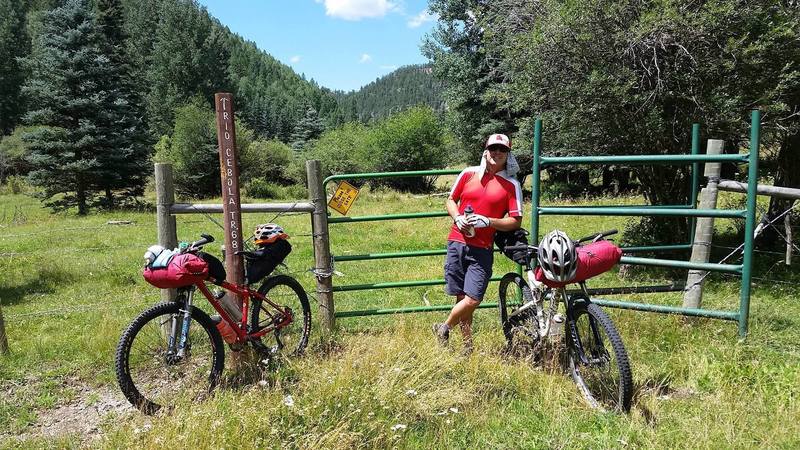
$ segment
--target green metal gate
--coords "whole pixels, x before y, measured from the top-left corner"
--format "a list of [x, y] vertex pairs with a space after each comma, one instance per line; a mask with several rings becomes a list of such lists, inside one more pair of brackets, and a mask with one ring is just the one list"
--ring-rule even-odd
[[[531, 228], [532, 241], [538, 242], [540, 215], [662, 216], [693, 218], [688, 242], [661, 246], [624, 247], [626, 253], [690, 249], [693, 243], [695, 221], [697, 217], [738, 218], [746, 220], [743, 264], [694, 263], [676, 260], [623, 256], [621, 263], [626, 264], [712, 271], [741, 275], [740, 308], [736, 311], [697, 309], [614, 300], [592, 299], [603, 306], [652, 312], [714, 318], [737, 321], [740, 336], [746, 336], [748, 326], [757, 179], [760, 119], [760, 111], [754, 110], [751, 115], [750, 149], [748, 154], [705, 155], [699, 153], [699, 125], [693, 125], [691, 153], [679, 155], [634, 155], [610, 156], [542, 157], [542, 121], [537, 119], [534, 132]], [[591, 165], [596, 164], [655, 164], [692, 165], [690, 204], [680, 205], [656, 205], [577, 207], [553, 207], [541, 206], [541, 170], [549, 166], [566, 165]], [[703, 210], [696, 207], [700, 177], [700, 163], [748, 163], [747, 209], [743, 210]], [[339, 180], [357, 180], [445, 175], [457, 175], [461, 170], [428, 170], [422, 171], [346, 174], [332, 176], [325, 179], [324, 184], [327, 190], [328, 183]], [[441, 217], [447, 216], [447, 212], [443, 211], [348, 217], [329, 217], [328, 224]], [[446, 255], [446, 249], [333, 256], [335, 262]], [[381, 308], [335, 312], [335, 317], [350, 317], [372, 315], [449, 310], [453, 305], [438, 305], [400, 308]], [[442, 279], [333, 286], [333, 292], [441, 285], [446, 282]], [[662, 286], [639, 291], [634, 288], [594, 289], [592, 293], [647, 292], [682, 291], [682, 287]], [[496, 303], [483, 302], [481, 308], [495, 307]], [[494, 282], [501, 277], [493, 277]]]

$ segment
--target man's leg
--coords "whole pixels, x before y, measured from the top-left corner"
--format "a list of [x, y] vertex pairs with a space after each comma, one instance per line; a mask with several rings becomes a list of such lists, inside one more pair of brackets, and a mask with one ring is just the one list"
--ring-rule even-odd
[[460, 295], [456, 297], [458, 301], [452, 310], [445, 324], [450, 328], [454, 327], [456, 323], [460, 324], [465, 349], [472, 350], [472, 333], [471, 329], [473, 314], [480, 302], [466, 295]]

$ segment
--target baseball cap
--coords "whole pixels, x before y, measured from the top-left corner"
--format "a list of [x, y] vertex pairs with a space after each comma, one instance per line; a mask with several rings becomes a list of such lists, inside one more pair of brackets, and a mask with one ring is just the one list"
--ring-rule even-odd
[[488, 139], [486, 143], [485, 148], [487, 148], [492, 145], [501, 145], [506, 147], [510, 149], [511, 147], [511, 143], [509, 139], [506, 135], [502, 134], [492, 134]]

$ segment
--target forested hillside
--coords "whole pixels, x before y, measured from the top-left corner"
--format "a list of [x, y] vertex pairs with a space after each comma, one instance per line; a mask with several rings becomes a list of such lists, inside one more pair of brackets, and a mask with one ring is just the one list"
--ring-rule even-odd
[[380, 78], [356, 91], [348, 93], [337, 92], [340, 110], [345, 121], [355, 121], [368, 122], [387, 117], [392, 114], [410, 107], [422, 104], [429, 106], [435, 111], [440, 112], [444, 110], [444, 102], [442, 98], [443, 87], [441, 82], [434, 78], [432, 68], [427, 65], [411, 65], [402, 67], [387, 75]]
[[[297, 152], [323, 133], [349, 121], [370, 122], [422, 103], [441, 110], [437, 86], [428, 67], [410, 66], [387, 76], [352, 94], [335, 93], [305, 78], [227, 28], [193, 0], [0, 0], [0, 160], [0, 181], [24, 175], [47, 205], [59, 209], [77, 206], [80, 214], [95, 206], [112, 207], [142, 194], [152, 159], [174, 162], [178, 171], [199, 165], [213, 173], [211, 166], [216, 159], [212, 111], [215, 92], [232, 92], [242, 134], [241, 151], [252, 141], [274, 141], [289, 144]], [[196, 195], [213, 195], [219, 188], [211, 182]]]

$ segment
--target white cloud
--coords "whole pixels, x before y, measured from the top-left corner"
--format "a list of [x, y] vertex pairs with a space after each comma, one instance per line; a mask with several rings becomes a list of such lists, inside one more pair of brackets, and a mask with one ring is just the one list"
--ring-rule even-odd
[[377, 18], [385, 16], [390, 11], [397, 10], [398, 6], [395, 2], [387, 0], [314, 0], [318, 3], [324, 3], [327, 15], [333, 17], [348, 20], [356, 21], [366, 18]]
[[427, 22], [437, 20], [437, 15], [430, 14], [426, 9], [417, 15], [408, 20], [407, 25], [411, 28], [416, 28]]
[[364, 63], [368, 62], [372, 60], [372, 58], [369, 54], [363, 53], [365, 54], [362, 54], [359, 60], [359, 63]]
[[300, 62], [301, 58], [301, 56], [297, 55], [295, 55], [291, 57], [290, 60], [291, 63], [296, 63]]

